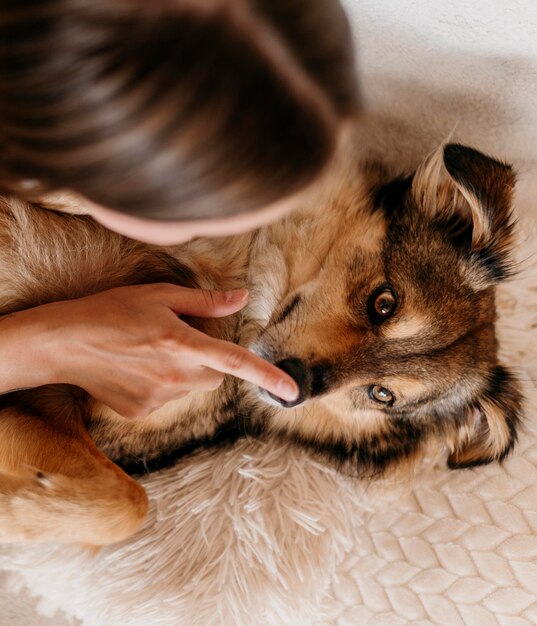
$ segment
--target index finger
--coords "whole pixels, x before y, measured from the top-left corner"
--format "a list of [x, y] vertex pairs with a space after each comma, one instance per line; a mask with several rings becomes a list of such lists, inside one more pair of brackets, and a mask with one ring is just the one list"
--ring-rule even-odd
[[299, 396], [299, 390], [297, 384], [292, 377], [275, 366], [243, 347], [226, 341], [212, 338], [200, 333], [202, 337], [200, 348], [203, 352], [200, 356], [200, 363], [215, 370], [238, 377], [259, 386], [287, 402], [294, 402]]

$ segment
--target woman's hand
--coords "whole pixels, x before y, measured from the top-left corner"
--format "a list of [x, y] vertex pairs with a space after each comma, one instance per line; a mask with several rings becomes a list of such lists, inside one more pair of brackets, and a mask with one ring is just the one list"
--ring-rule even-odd
[[119, 287], [81, 298], [51, 303], [16, 313], [2, 319], [0, 323], [0, 345], [7, 343], [4, 355], [12, 359], [0, 384], [0, 391], [52, 383], [67, 383], [79, 386], [123, 416], [133, 418], [144, 417], [167, 402], [185, 395], [190, 391], [205, 391], [217, 388], [227, 373], [251, 382], [286, 400], [294, 400], [298, 392], [295, 382], [285, 373], [244, 348], [228, 342], [212, 338], [193, 328], [177, 317], [182, 314], [199, 317], [223, 317], [239, 311], [247, 303], [247, 292], [243, 290], [224, 292], [189, 289], [166, 283]]

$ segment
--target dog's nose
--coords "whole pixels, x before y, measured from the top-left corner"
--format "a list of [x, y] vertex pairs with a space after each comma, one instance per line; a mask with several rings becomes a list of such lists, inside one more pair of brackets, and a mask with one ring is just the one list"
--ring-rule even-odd
[[276, 400], [283, 406], [287, 408], [295, 407], [305, 401], [307, 391], [308, 373], [304, 362], [297, 358], [288, 358], [274, 364], [288, 374], [294, 379], [298, 386], [300, 391], [299, 396], [295, 401], [288, 402], [283, 400], [272, 394], [269, 394], [272, 398]]

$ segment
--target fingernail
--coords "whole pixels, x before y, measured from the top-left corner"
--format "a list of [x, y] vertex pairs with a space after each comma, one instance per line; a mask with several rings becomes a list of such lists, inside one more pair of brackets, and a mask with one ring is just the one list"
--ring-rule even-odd
[[238, 290], [228, 291], [224, 292], [224, 301], [227, 303], [236, 302], [240, 302], [246, 300], [248, 296], [248, 289], [236, 289]]
[[298, 399], [299, 395], [299, 390], [296, 384], [292, 384], [287, 380], [281, 380], [278, 384], [278, 396], [284, 400], [289, 401], [294, 401]]

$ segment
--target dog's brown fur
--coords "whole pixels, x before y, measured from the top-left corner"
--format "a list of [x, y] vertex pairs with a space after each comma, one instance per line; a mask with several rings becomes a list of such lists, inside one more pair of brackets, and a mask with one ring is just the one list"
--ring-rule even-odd
[[[241, 436], [271, 434], [296, 441], [357, 476], [372, 477], [415, 462], [433, 439], [448, 447], [450, 467], [464, 467], [503, 459], [515, 442], [522, 399], [514, 375], [497, 362], [494, 286], [510, 272], [508, 254], [513, 244], [511, 206], [514, 176], [510, 167], [470, 149], [451, 144], [429, 157], [413, 176], [392, 178], [381, 165], [357, 163], [351, 149], [338, 159], [330, 185], [321, 188], [315, 201], [278, 223], [254, 233], [210, 242], [201, 239], [179, 247], [160, 248], [138, 243], [105, 230], [87, 216], [65, 214], [4, 197], [0, 212], [0, 310], [5, 314], [49, 302], [86, 295], [119, 285], [160, 282], [225, 289], [249, 285], [251, 302], [241, 314], [218, 320], [192, 320], [193, 324], [212, 335], [241, 343], [288, 369], [301, 384], [301, 403], [289, 409], [252, 386], [229, 376], [217, 391], [193, 394], [164, 406], [139, 423], [127, 420], [72, 385], [53, 385], [10, 393], [0, 397], [0, 541], [57, 541], [101, 545], [127, 537], [142, 524], [148, 504], [142, 487], [119, 468], [135, 473], [158, 468], [201, 446], [231, 441]], [[397, 307], [391, 318], [377, 318], [375, 293], [384, 293], [388, 285], [394, 291]], [[371, 395], [376, 384], [394, 395], [393, 403], [379, 404]]]

